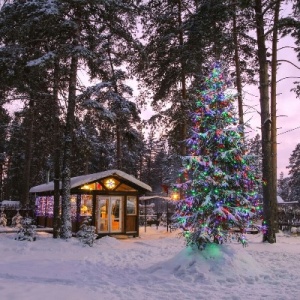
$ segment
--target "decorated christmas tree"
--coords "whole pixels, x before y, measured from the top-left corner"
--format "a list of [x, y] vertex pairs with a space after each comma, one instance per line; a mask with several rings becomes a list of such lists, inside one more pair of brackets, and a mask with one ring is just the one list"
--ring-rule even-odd
[[258, 215], [260, 209], [257, 205], [257, 188], [260, 181], [251, 165], [253, 161], [253, 156], [247, 154], [240, 126], [237, 125], [234, 106], [235, 96], [230, 90], [230, 82], [220, 64], [216, 63], [213, 67], [211, 73], [201, 84], [200, 91], [197, 91], [196, 110], [191, 115], [193, 126], [190, 137], [187, 141], [188, 155], [183, 158], [183, 168], [180, 174], [180, 179], [175, 188], [179, 190], [181, 195], [181, 201], [178, 202], [174, 216], [178, 225], [183, 229], [183, 234], [186, 239], [187, 245], [197, 245], [201, 250], [209, 243], [222, 243], [236, 237], [242, 244], [246, 246], [245, 230]]

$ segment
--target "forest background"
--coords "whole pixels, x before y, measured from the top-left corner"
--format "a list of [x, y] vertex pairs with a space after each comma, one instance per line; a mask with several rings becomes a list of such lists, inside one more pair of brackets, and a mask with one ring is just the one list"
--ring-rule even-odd
[[[0, 92], [1, 116], [0, 175], [1, 199], [17, 199], [29, 205], [29, 187], [57, 178], [67, 181], [69, 177], [117, 168], [133, 175], [152, 186], [155, 191], [161, 191], [161, 185], [171, 186], [176, 179], [180, 165], [180, 156], [187, 154], [184, 143], [187, 136], [190, 123], [189, 117], [194, 108], [194, 91], [201, 86], [201, 80], [209, 71], [210, 65], [217, 60], [224, 62], [232, 77], [233, 86], [240, 96], [237, 108], [240, 126], [249, 120], [251, 127], [245, 127], [246, 139], [259, 157], [257, 168], [261, 168], [263, 159], [260, 140], [250, 140], [261, 133], [262, 115], [261, 75], [264, 67], [268, 70], [267, 84], [270, 88], [274, 77], [272, 63], [275, 59], [277, 74], [275, 95], [277, 128], [278, 162], [276, 174], [286, 172], [289, 156], [298, 143], [297, 139], [299, 102], [298, 70], [297, 64], [299, 36], [299, 1], [295, 0], [192, 1], [179, 0], [165, 1], [158, 0], [138, 1], [44, 1], [1, 1], [0, 18]], [[257, 28], [263, 29], [264, 43], [262, 47]], [[17, 104], [19, 108], [12, 113], [7, 109]], [[258, 25], [258, 15], [262, 16], [263, 23]], [[262, 68], [261, 56], [267, 64]]]

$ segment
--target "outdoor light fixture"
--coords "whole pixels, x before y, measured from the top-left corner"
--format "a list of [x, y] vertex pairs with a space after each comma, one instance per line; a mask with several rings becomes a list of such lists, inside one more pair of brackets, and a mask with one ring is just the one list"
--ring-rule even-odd
[[85, 184], [84, 187], [83, 185], [81, 189], [89, 190], [90, 189], [89, 185]]
[[106, 188], [110, 189], [110, 190], [115, 188], [116, 187], [116, 183], [114, 179], [110, 178], [106, 180], [104, 184], [105, 184]]
[[171, 195], [171, 199], [175, 201], [179, 200], [179, 193], [177, 192], [173, 192]]

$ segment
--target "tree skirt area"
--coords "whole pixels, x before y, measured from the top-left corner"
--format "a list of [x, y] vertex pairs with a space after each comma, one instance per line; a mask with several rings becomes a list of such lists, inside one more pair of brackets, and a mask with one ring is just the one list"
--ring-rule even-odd
[[141, 226], [139, 238], [118, 239], [111, 237], [106, 237], [96, 240], [93, 247], [85, 246], [75, 237], [67, 241], [52, 238], [51, 234], [39, 232], [35, 242], [14, 240], [16, 233], [0, 233], [0, 300], [78, 300], [87, 299], [91, 300], [136, 299], [140, 300], [165, 299], [236, 299], [273, 299], [299, 299], [300, 273], [300, 237], [287, 235], [281, 232], [277, 235], [277, 244], [262, 243], [262, 234], [248, 235], [249, 245], [244, 248], [236, 242], [223, 245], [213, 245], [202, 251], [186, 248], [184, 239], [178, 236], [179, 231], [170, 233], [163, 227], [146, 227], [146, 233]]

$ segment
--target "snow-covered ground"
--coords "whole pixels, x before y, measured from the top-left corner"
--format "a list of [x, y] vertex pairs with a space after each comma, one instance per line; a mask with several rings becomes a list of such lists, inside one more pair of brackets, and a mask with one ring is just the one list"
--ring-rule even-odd
[[167, 233], [165, 228], [147, 227], [146, 233], [142, 226], [140, 238], [117, 239], [110, 237], [105, 237], [96, 241], [93, 247], [85, 246], [75, 238], [66, 241], [59, 239], [52, 239], [51, 234], [39, 233], [36, 242], [14, 241], [15, 233], [0, 233], [0, 300], [7, 300], [109, 300], [120, 299], [125, 300], [184, 299], [231, 299], [235, 300], [262, 299], [280, 300], [289, 299], [300, 299], [300, 236], [293, 237], [282, 233], [277, 234], [277, 244], [262, 243], [261, 234], [249, 235], [249, 246], [245, 248], [234, 242], [229, 244], [212, 246], [201, 252], [185, 247], [184, 239], [178, 237], [178, 232]]

